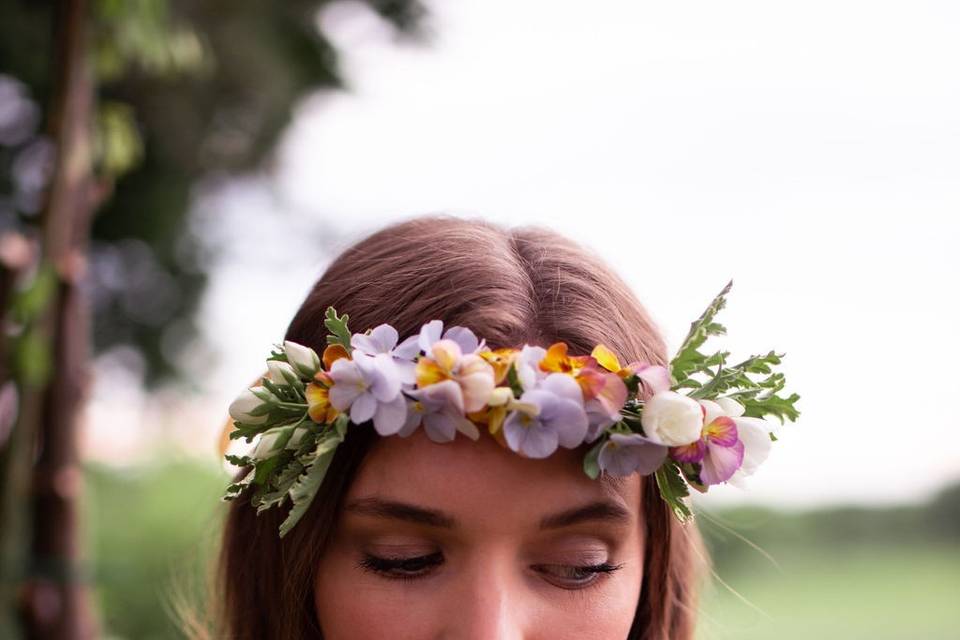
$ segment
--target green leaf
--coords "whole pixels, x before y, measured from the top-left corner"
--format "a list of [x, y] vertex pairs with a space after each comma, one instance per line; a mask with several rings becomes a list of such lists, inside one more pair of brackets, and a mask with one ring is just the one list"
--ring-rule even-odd
[[681, 474], [680, 470], [674, 462], [668, 461], [657, 470], [655, 475], [661, 496], [670, 507], [675, 516], [682, 523], [686, 522], [692, 518], [693, 514], [684, 500], [689, 494], [689, 489]]
[[248, 456], [239, 456], [231, 454], [226, 454], [225, 459], [232, 464], [240, 467], [247, 466], [253, 464], [252, 458]]
[[256, 508], [258, 514], [274, 506], [280, 505], [287, 496], [290, 489], [304, 469], [303, 465], [298, 460], [294, 459], [289, 462], [277, 476], [273, 484], [274, 490], [267, 493], [260, 497], [259, 503]]
[[275, 456], [257, 461], [255, 467], [255, 474], [253, 479], [253, 483], [259, 485], [263, 485], [266, 481], [270, 474], [279, 462], [279, 456]]
[[598, 478], [600, 474], [598, 459], [600, 451], [607, 440], [607, 438], [601, 438], [587, 453], [584, 458], [583, 465], [584, 470], [587, 476], [594, 480]]
[[696, 321], [692, 323], [688, 334], [670, 365], [671, 373], [677, 383], [681, 383], [696, 371], [701, 370], [710, 364], [719, 364], [718, 353], [708, 357], [698, 351], [709, 335], [722, 335], [726, 333], [725, 327], [713, 321], [714, 317], [726, 304], [725, 297], [732, 287], [731, 279]]
[[326, 311], [324, 324], [330, 333], [327, 337], [327, 341], [328, 345], [340, 345], [344, 347], [348, 354], [352, 354], [351, 337], [352, 335], [348, 328], [347, 324], [349, 317], [346, 313], [339, 317], [333, 306], [329, 306]]
[[338, 431], [334, 431], [326, 438], [320, 442], [311, 456], [314, 460], [290, 487], [289, 494], [293, 503], [288, 515], [279, 528], [280, 537], [284, 537], [301, 518], [306, 512], [323, 481], [334, 456], [337, 447], [343, 439]]
[[251, 469], [240, 481], [230, 484], [227, 488], [224, 495], [221, 499], [223, 501], [229, 501], [234, 499], [253, 481], [255, 474], [255, 470]]
[[727, 330], [724, 326], [713, 321], [714, 316], [726, 305], [726, 296], [733, 284], [732, 279], [715, 298], [699, 317], [690, 324], [690, 330], [670, 364], [670, 372], [677, 384], [681, 383], [697, 371], [701, 371], [711, 364], [718, 364], [718, 354], [707, 356], [697, 351], [706, 341], [708, 336], [725, 334]]
[[514, 363], [511, 363], [508, 369], [507, 376], [506, 376], [509, 386], [515, 397], [523, 396], [523, 388], [519, 379], [519, 376]]
[[785, 419], [795, 422], [801, 413], [794, 406], [795, 402], [801, 397], [795, 392], [785, 399], [775, 394], [767, 395], [753, 399], [747, 399], [743, 402], [745, 409], [744, 416], [761, 418], [767, 415], [772, 415], [778, 418], [781, 424], [785, 424]]
[[284, 393], [277, 384], [273, 382], [270, 378], [265, 376], [261, 380], [261, 384], [277, 398], [282, 400]]

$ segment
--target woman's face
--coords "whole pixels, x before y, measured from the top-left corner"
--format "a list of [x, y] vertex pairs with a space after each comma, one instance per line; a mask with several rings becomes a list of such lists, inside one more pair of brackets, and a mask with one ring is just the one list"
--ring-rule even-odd
[[396, 639], [401, 640], [614, 640], [627, 638], [638, 602], [643, 568], [639, 475], [628, 476], [618, 489], [588, 478], [582, 470], [582, 451], [561, 449], [545, 460], [531, 460], [504, 449], [486, 434], [475, 442], [459, 436], [453, 443], [433, 444], [420, 429], [408, 438], [394, 437], [379, 439], [364, 461], [346, 497], [335, 535], [322, 559], [315, 584], [315, 607], [326, 640]]

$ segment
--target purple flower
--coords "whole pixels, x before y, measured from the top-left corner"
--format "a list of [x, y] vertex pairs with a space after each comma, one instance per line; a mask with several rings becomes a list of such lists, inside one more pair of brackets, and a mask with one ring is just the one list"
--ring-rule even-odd
[[586, 400], [585, 407], [589, 421], [589, 426], [585, 442], [594, 442], [607, 429], [622, 419], [621, 410], [627, 398], [628, 392], [626, 386], [618, 375], [613, 373], [602, 373], [598, 376], [590, 376], [600, 383], [596, 385], [593, 397]]
[[459, 385], [454, 380], [446, 380], [406, 392], [413, 398], [407, 400], [407, 419], [398, 434], [403, 437], [410, 436], [421, 423], [428, 437], [435, 442], [443, 443], [452, 441], [458, 431], [474, 440], [478, 439], [480, 434], [476, 425], [463, 415], [463, 396]]
[[449, 327], [444, 333], [442, 320], [436, 319], [423, 325], [417, 340], [420, 349], [425, 353], [430, 353], [434, 343], [442, 339], [448, 339], [458, 344], [462, 354], [468, 354], [474, 353], [485, 347], [485, 341], [478, 340], [473, 331], [466, 327], [460, 326]]
[[391, 356], [385, 353], [370, 356], [356, 351], [353, 359], [341, 358], [332, 363], [330, 376], [334, 383], [329, 389], [329, 399], [332, 406], [340, 411], [350, 410], [350, 420], [356, 424], [360, 424], [372, 418], [377, 432], [384, 436], [397, 433], [405, 424], [407, 407], [401, 388], [400, 374]]
[[610, 414], [606, 408], [596, 399], [590, 399], [585, 404], [585, 408], [588, 418], [588, 431], [585, 437], [585, 441], [589, 443], [596, 440], [610, 427], [618, 422], [622, 417], [618, 412], [615, 416]]
[[354, 333], [351, 338], [351, 346], [362, 353], [371, 356], [375, 356], [380, 353], [390, 355], [397, 368], [402, 383], [413, 384], [415, 380], [415, 359], [419, 355], [418, 336], [411, 336], [397, 346], [398, 334], [395, 328], [388, 324], [382, 324], [366, 333]]
[[702, 435], [700, 439], [688, 445], [671, 448], [671, 456], [679, 462], [700, 465], [699, 477], [702, 484], [707, 486], [721, 483], [730, 479], [743, 463], [745, 448], [739, 437], [737, 424], [733, 418], [722, 414], [718, 404], [708, 400], [699, 400], [705, 409], [707, 423], [702, 427]]
[[602, 445], [598, 458], [598, 464], [601, 470], [615, 476], [627, 476], [635, 472], [645, 475], [653, 473], [662, 465], [668, 453], [668, 447], [654, 443], [640, 434], [629, 434], [611, 433], [607, 442]]
[[551, 373], [536, 387], [524, 392], [518, 402], [518, 407], [509, 414], [504, 423], [504, 435], [510, 448], [532, 458], [544, 458], [553, 453], [558, 445], [567, 448], [575, 448], [583, 442], [588, 430], [588, 418], [584, 409], [581, 388], [571, 375], [563, 373]]

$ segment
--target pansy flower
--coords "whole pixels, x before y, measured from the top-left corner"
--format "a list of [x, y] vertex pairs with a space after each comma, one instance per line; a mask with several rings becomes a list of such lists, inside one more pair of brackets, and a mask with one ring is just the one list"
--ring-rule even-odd
[[460, 344], [452, 339], [444, 338], [433, 343], [427, 355], [419, 357], [415, 368], [417, 388], [422, 388], [448, 380], [455, 382], [462, 397], [460, 404], [464, 412], [478, 411], [484, 406], [494, 387], [494, 368], [480, 356], [474, 353], [463, 353]]
[[[595, 440], [606, 429], [621, 419], [620, 411], [627, 399], [628, 390], [622, 378], [609, 370], [600, 367], [594, 355], [584, 356], [572, 356], [568, 354], [568, 346], [562, 342], [556, 342], [549, 347], [539, 365], [540, 370], [551, 372], [562, 372], [571, 375], [581, 388], [589, 421], [588, 442]], [[612, 352], [604, 347], [601, 351], [595, 348], [593, 352], [603, 357], [616, 359]]]
[[520, 354], [520, 350], [512, 348], [500, 348], [496, 349], [485, 349], [477, 351], [477, 354], [489, 363], [493, 367], [495, 385], [500, 385], [506, 378], [510, 367], [515, 361]]
[[533, 345], [524, 345], [519, 351], [514, 360], [514, 365], [520, 386], [525, 390], [533, 389], [544, 379], [546, 378], [549, 372], [539, 366], [546, 355], [547, 351], [545, 348]]
[[511, 449], [532, 458], [544, 458], [553, 453], [558, 445], [567, 448], [574, 448], [583, 442], [588, 428], [588, 418], [584, 409], [580, 387], [572, 377], [565, 373], [554, 373], [547, 376], [536, 388], [524, 391], [515, 408], [507, 417], [503, 425], [504, 435]]
[[670, 448], [670, 456], [678, 462], [698, 465], [700, 469], [699, 476], [701, 484], [708, 486], [728, 481], [741, 466], [744, 459], [745, 444], [740, 440], [737, 424], [733, 418], [724, 414], [723, 406], [710, 400], [699, 399], [703, 418], [703, 425], [700, 438], [690, 444]]
[[305, 396], [308, 406], [308, 414], [311, 420], [320, 424], [331, 424], [340, 412], [330, 403], [329, 394], [330, 387], [334, 384], [328, 372], [320, 371], [314, 375], [314, 380], [307, 384], [305, 388]]
[[358, 425], [372, 418], [377, 432], [381, 435], [393, 435], [402, 428], [406, 419], [406, 401], [401, 392], [401, 381], [400, 374], [391, 356], [385, 352], [373, 356], [357, 353], [353, 359], [341, 358], [333, 362], [329, 375], [333, 383], [328, 392], [330, 402], [339, 412], [349, 409], [350, 420]]
[[501, 428], [505, 419], [509, 412], [515, 409], [528, 406], [520, 403], [514, 396], [511, 387], [501, 386], [494, 388], [485, 406], [480, 411], [467, 413], [467, 417], [476, 423], [486, 425], [490, 434], [495, 436], [498, 442], [506, 447], [507, 443], [503, 436]]
[[654, 473], [666, 459], [668, 452], [668, 447], [656, 443], [640, 434], [634, 433], [630, 434], [612, 433], [600, 449], [597, 462], [600, 469], [612, 475], [625, 476], [638, 472], [643, 475]]
[[395, 328], [388, 324], [382, 324], [365, 333], [354, 333], [351, 338], [351, 345], [353, 349], [367, 355], [374, 356], [382, 353], [391, 357], [399, 372], [401, 381], [406, 384], [412, 385], [415, 380], [415, 360], [420, 351], [418, 336], [411, 336], [398, 345], [398, 333]]
[[471, 354], [485, 348], [487, 342], [479, 340], [471, 329], [461, 326], [452, 326], [443, 332], [443, 321], [436, 319], [423, 325], [417, 339], [420, 349], [425, 353], [430, 353], [434, 344], [442, 339], [454, 341], [458, 345], [463, 354]]
[[767, 458], [773, 445], [770, 436], [776, 426], [761, 418], [742, 416], [745, 410], [744, 406], [732, 398], [722, 397], [716, 399], [716, 403], [726, 415], [732, 418], [737, 426], [738, 436], [744, 447], [744, 454], [742, 464], [730, 479], [730, 483], [739, 486], [743, 486], [745, 477], [753, 474], [756, 470]]
[[462, 392], [458, 384], [452, 380], [444, 380], [425, 387], [411, 390], [406, 393], [413, 397], [407, 400], [407, 420], [397, 435], [405, 437], [411, 434], [422, 424], [428, 437], [435, 442], [442, 443], [452, 441], [458, 431], [476, 441], [479, 437], [479, 431], [476, 425], [464, 416]]
[[653, 365], [637, 361], [625, 365], [621, 365], [615, 353], [604, 345], [598, 344], [590, 353], [601, 367], [625, 379], [635, 374], [642, 384], [643, 390], [640, 399], [647, 400], [658, 392], [670, 389], [672, 383], [669, 371], [666, 367], [659, 365]]

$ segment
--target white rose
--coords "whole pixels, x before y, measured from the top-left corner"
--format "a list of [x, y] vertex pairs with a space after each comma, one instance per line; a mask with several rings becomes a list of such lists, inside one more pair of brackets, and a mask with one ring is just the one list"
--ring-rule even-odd
[[701, 438], [703, 423], [703, 415], [700, 404], [695, 400], [679, 393], [667, 390], [656, 393], [645, 403], [641, 415], [641, 423], [648, 438], [656, 443], [668, 446], [681, 446], [693, 443]]
[[320, 367], [320, 359], [316, 352], [310, 348], [291, 341], [284, 341], [284, 351], [291, 366], [299, 373], [307, 378], [312, 378]]

